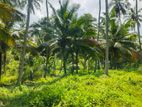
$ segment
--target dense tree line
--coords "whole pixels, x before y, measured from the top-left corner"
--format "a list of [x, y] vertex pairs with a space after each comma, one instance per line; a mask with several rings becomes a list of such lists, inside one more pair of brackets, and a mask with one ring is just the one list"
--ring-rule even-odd
[[[32, 68], [38, 62], [40, 62], [43, 73], [43, 77], [49, 74], [55, 70], [60, 70], [64, 72], [64, 74], [73, 73], [71, 74], [77, 73], [81, 70], [86, 70], [95, 72], [99, 69], [104, 69], [104, 73], [108, 76], [108, 69], [122, 69], [128, 65], [133, 65], [137, 67], [140, 63], [141, 53], [141, 46], [140, 25], [142, 18], [140, 12], [142, 11], [138, 7], [138, 0], [134, 1], [136, 2], [135, 8], [133, 8], [128, 0], [112, 0], [110, 4], [108, 4], [108, 0], [105, 0], [105, 13], [102, 13], [101, 8], [101, 0], [99, 0], [99, 13], [98, 18], [93, 17], [91, 14], [87, 13], [81, 16], [78, 15], [79, 4], [72, 5], [69, 0], [59, 0], [59, 9], [56, 9], [50, 2], [50, 0], [45, 0], [46, 12], [46, 17], [30, 25], [30, 15], [36, 13], [36, 9], [40, 9], [42, 1], [40, 0], [0, 0], [0, 78], [6, 71], [5, 67], [8, 59], [6, 54], [9, 50], [16, 57], [15, 60], [19, 61], [19, 66], [17, 84], [21, 84], [25, 74], [30, 75], [30, 79], [33, 80], [36, 69], [27, 70], [28, 67]], [[24, 14], [19, 10], [26, 8], [27, 10], [26, 14]], [[49, 15], [49, 8], [53, 9], [52, 10], [52, 16]]]

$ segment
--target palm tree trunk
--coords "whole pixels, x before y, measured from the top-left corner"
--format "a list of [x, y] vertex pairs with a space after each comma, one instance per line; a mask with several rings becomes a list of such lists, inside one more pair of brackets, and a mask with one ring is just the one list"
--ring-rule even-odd
[[76, 52], [76, 72], [78, 75], [79, 64], [78, 66], [79, 61], [78, 57], [79, 55], [78, 51], [79, 51], [77, 47]]
[[[48, 66], [49, 54], [48, 49], [46, 49], [46, 62], [44, 63], [46, 63], [45, 67], [46, 69], [44, 71], [44, 78], [46, 78], [46, 75], [49, 69]], [[47, 24], [49, 20], [49, 15], [48, 4], [48, 0], [46, 0], [46, 6], [47, 18]], [[48, 23], [47, 26], [48, 28]]]
[[87, 69], [87, 59], [89, 58], [85, 57], [84, 59], [83, 66], [83, 71], [86, 71]]
[[140, 30], [140, 25], [138, 21], [138, 0], [136, 0], [136, 16], [137, 20], [136, 18], [137, 22], [137, 29], [139, 42], [140, 49], [141, 51], [141, 43]]
[[66, 73], [66, 60], [67, 62], [66, 56], [63, 56], [63, 65], [64, 73], [66, 76], [67, 71]]
[[24, 40], [21, 53], [19, 67], [19, 72], [18, 76], [17, 85], [20, 85], [21, 83], [24, 72], [25, 56], [26, 54], [26, 46], [28, 33], [30, 20], [30, 10], [31, 4], [31, 0], [28, 0], [28, 4], [27, 15], [26, 28], [24, 38]]
[[31, 68], [30, 75], [30, 79], [29, 77], [30, 81], [33, 81], [34, 75], [33, 70]]
[[66, 73], [67, 68], [66, 70], [67, 57], [65, 56], [67, 56], [65, 48], [65, 44], [62, 48], [62, 52], [63, 64], [64, 75], [66, 75], [67, 71]]
[[97, 69], [97, 64], [98, 60], [95, 61], [94, 73], [96, 73]]
[[72, 70], [71, 71], [73, 75], [74, 72], [74, 53], [73, 51], [71, 55], [72, 57]]
[[99, 10], [98, 23], [98, 33], [97, 40], [99, 40], [100, 32], [100, 27], [101, 29], [100, 23], [101, 25], [100, 21], [101, 15], [101, 0], [99, 0]]
[[6, 55], [7, 57], [6, 53], [6, 49], [4, 50], [3, 59], [3, 71], [5, 75], [6, 73]]
[[[99, 0], [99, 10], [98, 23], [98, 30], [97, 34], [98, 32], [97, 37], [97, 42], [99, 39], [100, 33], [101, 25], [100, 27], [101, 22], [100, 24], [101, 12], [101, 0]], [[98, 63], [99, 64], [99, 60], [96, 60], [95, 63], [94, 72], [98, 71], [97, 70], [97, 65]], [[99, 65], [98, 65], [98, 66], [99, 66]]]
[[49, 74], [49, 50], [50, 49], [46, 48], [46, 52], [45, 65], [44, 74], [44, 78], [46, 78], [47, 74], [48, 72]]
[[48, 0], [46, 0], [46, 7], [47, 19], [49, 22], [49, 13], [48, 4]]
[[106, 35], [105, 33], [106, 37], [105, 35], [106, 43], [105, 56], [105, 68], [104, 72], [107, 76], [108, 75], [109, 63], [109, 45], [108, 41], [109, 43], [108, 38], [109, 26], [109, 22], [108, 9], [108, 0], [105, 0], [106, 8]]

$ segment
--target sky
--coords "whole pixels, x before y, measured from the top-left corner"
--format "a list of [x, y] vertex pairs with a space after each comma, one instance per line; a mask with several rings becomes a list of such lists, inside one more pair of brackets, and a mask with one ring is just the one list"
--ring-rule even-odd
[[[79, 4], [80, 6], [79, 11], [78, 9], [78, 14], [81, 15], [85, 13], [90, 13], [96, 18], [98, 17], [99, 7], [99, 0], [70, 0], [70, 4]], [[43, 3], [41, 4], [41, 8], [40, 10], [36, 10], [36, 14], [33, 15], [32, 13], [31, 17], [31, 23], [33, 23], [37, 21], [46, 16], [46, 7], [45, 0], [43, 0]], [[49, 1], [57, 10], [59, 7], [59, 5], [58, 0], [49, 0]], [[102, 0], [102, 12], [105, 12], [105, 0]], [[135, 5], [135, 0], [129, 0], [129, 1], [134, 8]], [[140, 10], [141, 7], [142, 9], [142, 1], [137, 4], [140, 6], [138, 6]], [[49, 8], [49, 13], [52, 14], [52, 10], [50, 9]], [[142, 27], [141, 28], [141, 35], [142, 33]], [[108, 0], [110, 4], [110, 1], [112, 1], [112, 0]], [[142, 26], [142, 24], [140, 25]]]
[[[79, 4], [80, 6], [79, 11], [78, 9], [78, 14], [81, 15], [85, 13], [90, 13], [94, 16], [97, 16], [98, 14], [98, 7], [99, 9], [98, 4], [99, 0], [70, 0], [70, 4]], [[37, 10], [35, 15], [32, 15], [31, 18], [32, 20], [33, 18], [32, 22], [36, 21], [41, 18], [45, 16], [46, 16], [45, 0], [43, 0], [43, 2], [41, 6], [41, 10]], [[58, 0], [49, 0], [50, 3], [51, 1], [51, 3], [54, 7], [58, 8], [59, 6]], [[102, 9], [104, 12], [105, 6], [104, 1], [106, 0], [102, 0]], [[49, 8], [49, 13], [52, 14], [52, 10], [50, 9]]]
[[[90, 13], [97, 18], [98, 17], [99, 7], [99, 0], [70, 0], [70, 3], [73, 4], [75, 3], [80, 5], [80, 7], [78, 11], [78, 14], [81, 15], [85, 13]], [[41, 4], [41, 8], [40, 10], [36, 10], [36, 14], [31, 16], [31, 18], [32, 20], [30, 21], [34, 22], [40, 19], [41, 19], [41, 18], [46, 16], [45, 0], [43, 0], [43, 3]], [[58, 8], [59, 6], [58, 0], [49, 0], [54, 7]], [[102, 12], [106, 11], [105, 10], [105, 0], [102, 0]], [[129, 0], [132, 5], [134, 6], [135, 2], [135, 0]], [[142, 8], [142, 2], [139, 2], [139, 8]], [[52, 10], [51, 9], [49, 10], [50, 14], [52, 14]], [[109, 2], [112, 0], [108, 0]]]

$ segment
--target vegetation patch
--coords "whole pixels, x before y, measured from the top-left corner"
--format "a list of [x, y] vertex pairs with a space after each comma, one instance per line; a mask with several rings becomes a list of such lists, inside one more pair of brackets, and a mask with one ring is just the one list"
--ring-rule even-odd
[[60, 80], [55, 82], [51, 82], [55, 80], [47, 79], [43, 84], [42, 81], [38, 81], [32, 86], [20, 85], [22, 86], [16, 87], [12, 87], [12, 86], [7, 88], [1, 87], [0, 90], [0, 96], [1, 106], [4, 107], [53, 107], [51, 106], [70, 107], [70, 106], [77, 107], [87, 106], [89, 107], [93, 106], [102, 107], [121, 107], [119, 106], [127, 107], [131, 106], [132, 107], [141, 107], [142, 105], [142, 98], [141, 100], [142, 92], [142, 75], [140, 75], [135, 72], [117, 71], [112, 70], [110, 71], [110, 75], [111, 76], [107, 77], [104, 75], [102, 75], [98, 78], [91, 74], [92, 75], [86, 75], [80, 76], [78, 75], [74, 76], [72, 75], [66, 76]]

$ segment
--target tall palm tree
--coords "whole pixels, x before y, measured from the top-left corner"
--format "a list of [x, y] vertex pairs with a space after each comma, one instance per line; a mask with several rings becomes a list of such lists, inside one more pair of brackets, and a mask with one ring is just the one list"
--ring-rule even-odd
[[26, 26], [23, 42], [23, 44], [20, 57], [19, 70], [17, 84], [20, 85], [22, 80], [22, 78], [24, 71], [25, 60], [26, 50], [27, 38], [29, 29], [30, 19], [31, 12], [35, 13], [34, 8], [35, 10], [35, 6], [38, 10], [40, 6], [40, 2], [39, 4], [40, 0], [27, 0], [27, 13]]
[[69, 0], [65, 0], [62, 2], [59, 0], [60, 7], [59, 10], [56, 10], [51, 4], [50, 2], [49, 4], [53, 11], [55, 15], [53, 16], [55, 16], [54, 20], [56, 25], [56, 29], [58, 32], [58, 37], [59, 35], [58, 41], [61, 48], [60, 49], [60, 50], [62, 53], [63, 67], [65, 75], [67, 73], [66, 68], [67, 70], [66, 66], [67, 60], [67, 52], [68, 44], [67, 46], [68, 42], [68, 36], [71, 36], [69, 28], [73, 18], [75, 16], [78, 9], [78, 5], [71, 6], [71, 8], [69, 8]]
[[132, 51], [137, 50], [136, 39], [137, 35], [133, 32], [130, 32], [130, 29], [133, 24], [133, 20], [130, 19], [128, 20], [123, 21], [123, 23], [121, 23], [121, 26], [116, 23], [116, 20], [118, 19], [115, 18], [114, 11], [112, 11], [110, 12], [109, 23], [109, 28], [110, 26], [109, 32], [110, 38], [109, 36], [110, 40], [109, 38], [110, 43], [109, 41], [110, 47], [109, 46], [110, 53], [109, 51], [110, 55], [109, 57], [111, 61], [110, 64], [111, 68], [114, 68], [115, 69], [120, 67], [120, 65], [122, 66], [123, 64], [120, 64], [120, 63], [125, 60], [122, 57], [126, 55], [129, 60], [128, 55], [130, 56]]
[[[59, 1], [60, 6], [59, 10], [54, 9], [52, 5], [49, 2], [49, 4], [52, 9], [54, 13], [54, 17], [55, 29], [57, 33], [58, 33], [56, 39], [57, 37], [58, 49], [58, 53], [60, 49], [60, 55], [63, 62], [63, 67], [65, 75], [67, 73], [66, 69], [67, 65], [68, 62], [69, 64], [69, 60], [66, 60], [71, 56], [72, 69], [72, 73], [73, 73], [75, 68], [77, 73], [78, 72], [79, 64], [79, 57], [81, 53], [84, 48], [90, 50], [96, 50], [88, 44], [86, 44], [92, 40], [89, 39], [91, 39], [96, 35], [96, 31], [94, 25], [95, 25], [94, 23], [95, 19], [89, 14], [85, 14], [84, 16], [78, 17], [77, 15], [78, 5], [69, 5], [69, 0], [64, 0], [63, 2]], [[94, 53], [96, 52], [94, 51], [93, 51]]]
[[138, 12], [138, 18], [136, 14], [135, 8], [133, 9], [132, 7], [131, 9], [127, 17], [126, 16], [127, 20], [132, 20], [132, 24], [133, 23], [131, 27], [132, 28], [133, 28], [135, 32], [136, 30], [135, 29], [138, 22], [139, 24], [139, 26], [142, 21], [142, 15], [139, 14], [142, 12], [142, 9], [139, 9]]
[[128, 0], [112, 0], [110, 4], [110, 8], [111, 6], [113, 11], [114, 9], [115, 13], [115, 14], [118, 19], [117, 21], [119, 25], [121, 25], [121, 21], [122, 17], [120, 16], [128, 14], [127, 13], [127, 11], [130, 7], [130, 2], [129, 4]]
[[109, 42], [108, 38], [109, 30], [109, 21], [108, 8], [108, 0], [105, 0], [106, 10], [106, 31], [105, 35], [106, 43], [105, 56], [105, 70], [104, 71], [106, 75], [108, 75], [109, 65]]

